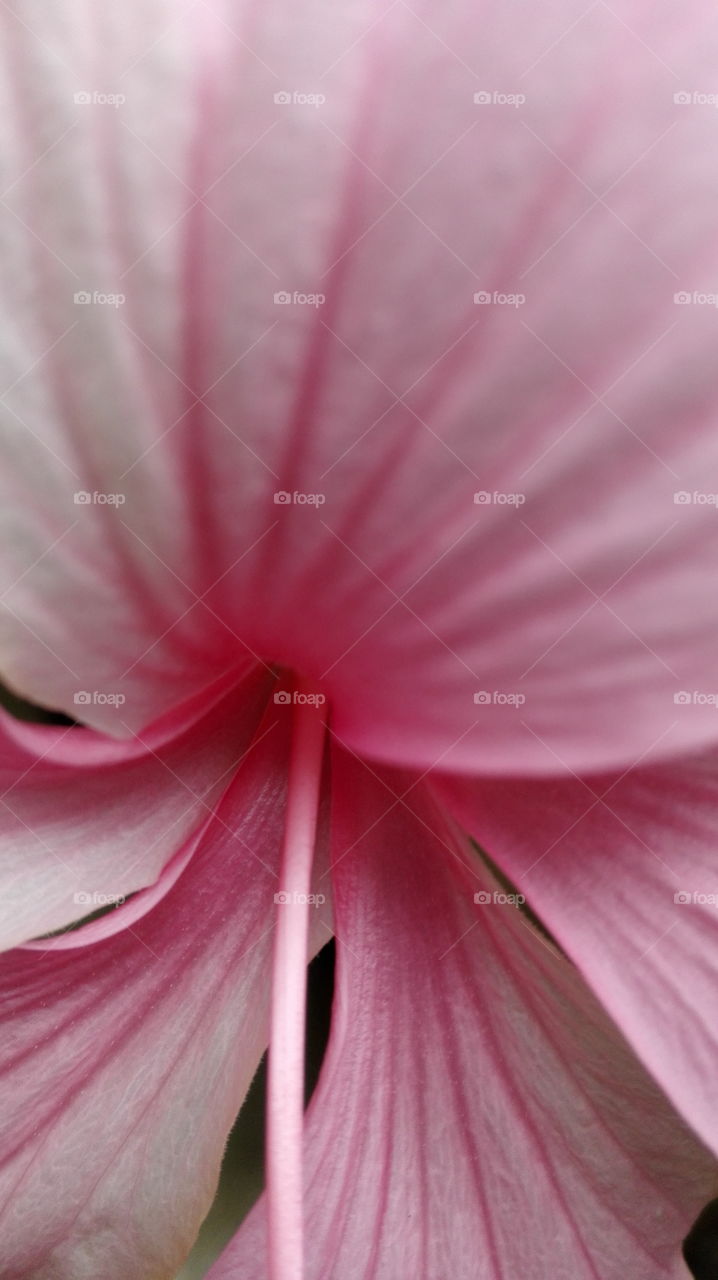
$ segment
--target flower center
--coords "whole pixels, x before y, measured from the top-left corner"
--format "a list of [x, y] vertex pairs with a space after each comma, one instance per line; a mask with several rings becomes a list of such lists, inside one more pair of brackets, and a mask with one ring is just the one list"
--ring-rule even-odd
[[277, 904], [277, 925], [275, 933], [267, 1101], [267, 1188], [270, 1280], [301, 1280], [303, 1269], [302, 1145], [304, 1094], [304, 1050], [310, 891], [321, 784], [326, 718], [325, 700], [309, 682], [299, 681], [293, 694], [293, 721], [287, 808]]

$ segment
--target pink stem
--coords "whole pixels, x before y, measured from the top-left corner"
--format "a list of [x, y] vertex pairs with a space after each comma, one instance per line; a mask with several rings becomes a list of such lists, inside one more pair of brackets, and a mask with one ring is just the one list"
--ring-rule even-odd
[[[303, 1280], [303, 1223], [302, 1148], [304, 1100], [304, 1056], [309, 906], [325, 733], [325, 707], [304, 702], [293, 706], [293, 735], [289, 771], [289, 786], [275, 932], [268, 1084], [266, 1150], [270, 1280]], [[301, 695], [317, 691], [301, 682], [296, 691]]]

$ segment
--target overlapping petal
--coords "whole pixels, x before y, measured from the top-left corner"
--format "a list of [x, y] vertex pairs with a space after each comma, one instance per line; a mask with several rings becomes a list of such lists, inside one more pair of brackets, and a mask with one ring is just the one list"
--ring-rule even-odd
[[[262, 668], [235, 688], [217, 687], [212, 697], [186, 705], [137, 736], [118, 742], [88, 729], [19, 724], [4, 712], [0, 721], [0, 818], [1, 943], [4, 949], [76, 921], [100, 907], [154, 883], [167, 862], [198, 839], [249, 744], [260, 720], [271, 684]], [[115, 714], [121, 721], [124, 707], [116, 706]]]
[[[716, 526], [706, 479], [716, 461], [715, 309], [702, 303], [718, 272], [713, 114], [699, 96], [712, 79], [717, 37], [710, 3], [594, 5], [579, 15], [562, 0], [527, 11], [520, 0], [487, 14], [459, 0], [346, 3], [135, 0], [112, 12], [75, 0], [48, 14], [38, 0], [10, 0], [0, 16], [8, 54], [3, 91], [10, 134], [3, 377], [4, 524], [2, 664], [17, 688], [50, 705], [70, 707], [78, 673], [127, 694], [127, 721], [136, 728], [257, 654], [324, 679], [342, 736], [364, 754], [429, 767], [438, 759], [464, 769], [558, 771], [546, 738], [574, 768], [602, 768], [716, 739], [716, 721], [697, 700], [674, 724], [673, 693], [710, 688], [716, 615]], [[117, 719], [96, 705], [91, 722], [116, 733]], [[522, 715], [503, 697], [524, 696]]]
[[652, 1074], [708, 1146], [718, 1153], [718, 1118], [715, 1106], [718, 1010], [718, 897], [717, 842], [718, 762], [713, 752], [678, 763], [628, 771], [624, 776], [608, 775], [550, 782], [458, 780], [433, 784], [463, 824], [526, 895], [559, 943], [565, 948]]
[[[141, 921], [110, 939], [69, 950], [13, 951], [0, 958], [0, 1084], [3, 1100], [0, 1130], [0, 1228], [3, 1274], [10, 1280], [62, 1280], [172, 1280], [212, 1199], [226, 1137], [266, 1042], [276, 871], [286, 788], [287, 720], [265, 723], [185, 871], [164, 899]], [[313, 948], [329, 936], [317, 918]]]
[[[697, 1210], [715, 1189], [715, 1162], [678, 1118], [566, 959], [534, 932], [514, 906], [492, 900], [496, 885], [469, 863], [438, 810], [413, 790], [398, 804], [409, 783], [395, 772], [377, 779], [340, 751], [334, 753], [333, 880], [338, 969], [331, 1041], [308, 1118], [306, 1145], [307, 1276], [312, 1280], [393, 1280], [400, 1275], [432, 1280], [439, 1276], [579, 1280], [652, 1280], [683, 1275], [679, 1244]], [[258, 1280], [266, 1275], [264, 1211], [261, 1201], [210, 1274], [212, 1280]]]

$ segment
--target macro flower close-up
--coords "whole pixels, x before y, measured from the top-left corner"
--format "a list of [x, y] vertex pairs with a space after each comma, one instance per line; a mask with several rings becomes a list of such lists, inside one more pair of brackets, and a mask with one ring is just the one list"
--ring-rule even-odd
[[706, 0], [469, 3], [465, 0], [124, 0], [3, 0], [0, 294], [0, 1280], [690, 1280], [718, 1280], [718, 91], [718, 11]]

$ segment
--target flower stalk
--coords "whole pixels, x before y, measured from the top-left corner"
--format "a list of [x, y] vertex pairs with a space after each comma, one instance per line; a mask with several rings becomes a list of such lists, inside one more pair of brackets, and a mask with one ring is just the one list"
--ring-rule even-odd
[[301, 1280], [303, 1273], [302, 1141], [304, 1102], [304, 1053], [310, 892], [320, 794], [326, 715], [324, 700], [302, 697], [313, 692], [308, 685], [299, 682], [294, 706], [286, 818], [280, 874], [280, 891], [275, 895], [277, 921], [274, 945], [270, 1049], [269, 1054], [266, 1152], [270, 1280]]

